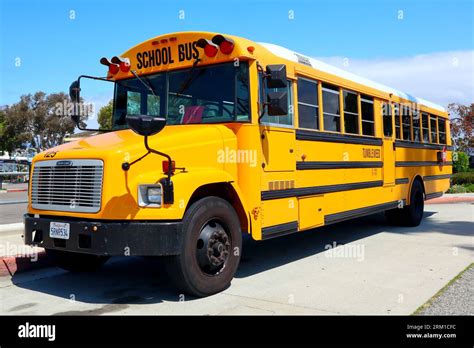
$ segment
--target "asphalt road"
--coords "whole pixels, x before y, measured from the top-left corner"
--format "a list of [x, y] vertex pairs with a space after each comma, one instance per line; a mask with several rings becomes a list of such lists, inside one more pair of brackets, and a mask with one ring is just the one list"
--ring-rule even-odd
[[24, 203], [18, 204], [19, 203], [9, 204], [6, 203], [18, 202], [22, 202], [27, 201], [28, 197], [27, 192], [9, 192], [7, 193], [0, 193], [0, 224], [8, 224], [22, 222], [23, 220], [23, 215], [27, 210], [27, 203]]
[[[73, 274], [54, 268], [32, 271], [10, 277], [0, 277], [0, 314], [245, 314], [410, 314], [429, 299], [473, 261], [473, 204], [426, 205], [425, 221], [417, 228], [388, 227], [381, 214], [264, 242], [245, 241], [242, 261], [231, 287], [219, 294], [203, 299], [190, 298], [177, 293], [158, 264], [143, 258], [118, 258], [110, 260], [101, 271], [88, 274]], [[335, 249], [327, 249], [335, 243], [341, 247]]]

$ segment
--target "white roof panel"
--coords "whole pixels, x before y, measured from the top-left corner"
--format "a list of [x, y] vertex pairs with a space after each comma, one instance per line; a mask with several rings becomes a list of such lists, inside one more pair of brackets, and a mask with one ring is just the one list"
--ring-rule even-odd
[[424, 105], [424, 106], [444, 112], [447, 110], [444, 107], [426, 100], [412, 96], [406, 93], [384, 85], [359, 76], [344, 70], [307, 56], [295, 52], [277, 45], [266, 43], [258, 43], [261, 45], [272, 53], [282, 58], [292, 61], [308, 65], [320, 71], [340, 77], [388, 93], [392, 93], [392, 94], [410, 101]]

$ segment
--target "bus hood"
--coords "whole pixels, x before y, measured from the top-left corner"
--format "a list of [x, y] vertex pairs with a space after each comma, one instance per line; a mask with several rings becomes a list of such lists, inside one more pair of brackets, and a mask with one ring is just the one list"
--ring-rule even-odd
[[[224, 134], [226, 139], [235, 135], [226, 127], [222, 125], [180, 125], [165, 127], [160, 133], [149, 137], [149, 146], [154, 149], [169, 154], [179, 167], [178, 161], [185, 161], [187, 165], [208, 165], [215, 166], [216, 162], [215, 152], [211, 151], [214, 146], [218, 150], [223, 148]], [[76, 159], [101, 159], [108, 161], [130, 162], [144, 155], [147, 151], [144, 145], [144, 138], [131, 130], [127, 129], [84, 138], [52, 148], [35, 156], [34, 162], [39, 160]], [[150, 154], [156, 163], [158, 155]], [[206, 148], [205, 153], [199, 153], [199, 148]], [[211, 154], [211, 158], [206, 159], [206, 154]]]

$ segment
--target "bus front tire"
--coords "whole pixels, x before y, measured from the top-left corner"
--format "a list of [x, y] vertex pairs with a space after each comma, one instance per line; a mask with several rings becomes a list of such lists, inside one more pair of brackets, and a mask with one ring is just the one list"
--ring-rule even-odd
[[225, 200], [218, 197], [206, 197], [192, 204], [185, 214], [182, 227], [183, 239], [181, 254], [167, 258], [167, 270], [175, 285], [179, 290], [197, 297], [205, 297], [222, 291], [229, 287], [239, 265], [242, 248], [242, 239], [240, 221], [233, 207]]
[[410, 195], [410, 204], [401, 209], [394, 209], [386, 211], [386, 215], [388, 222], [394, 225], [411, 227], [415, 227], [419, 225], [423, 217], [424, 207], [424, 196], [422, 183], [418, 179], [413, 183]]
[[95, 271], [102, 267], [106, 263], [109, 258], [108, 256], [102, 256], [87, 254], [77, 253], [50, 249], [45, 249], [46, 253], [48, 257], [52, 260], [55, 265], [61, 268], [71, 272], [90, 272]]

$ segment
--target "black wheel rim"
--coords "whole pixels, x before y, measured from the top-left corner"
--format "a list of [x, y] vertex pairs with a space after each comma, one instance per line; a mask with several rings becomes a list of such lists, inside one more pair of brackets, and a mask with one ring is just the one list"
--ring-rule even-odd
[[196, 253], [198, 264], [202, 272], [210, 276], [215, 276], [222, 272], [225, 267], [231, 251], [231, 241], [230, 234], [224, 223], [219, 220], [209, 220], [202, 228], [196, 244]]

